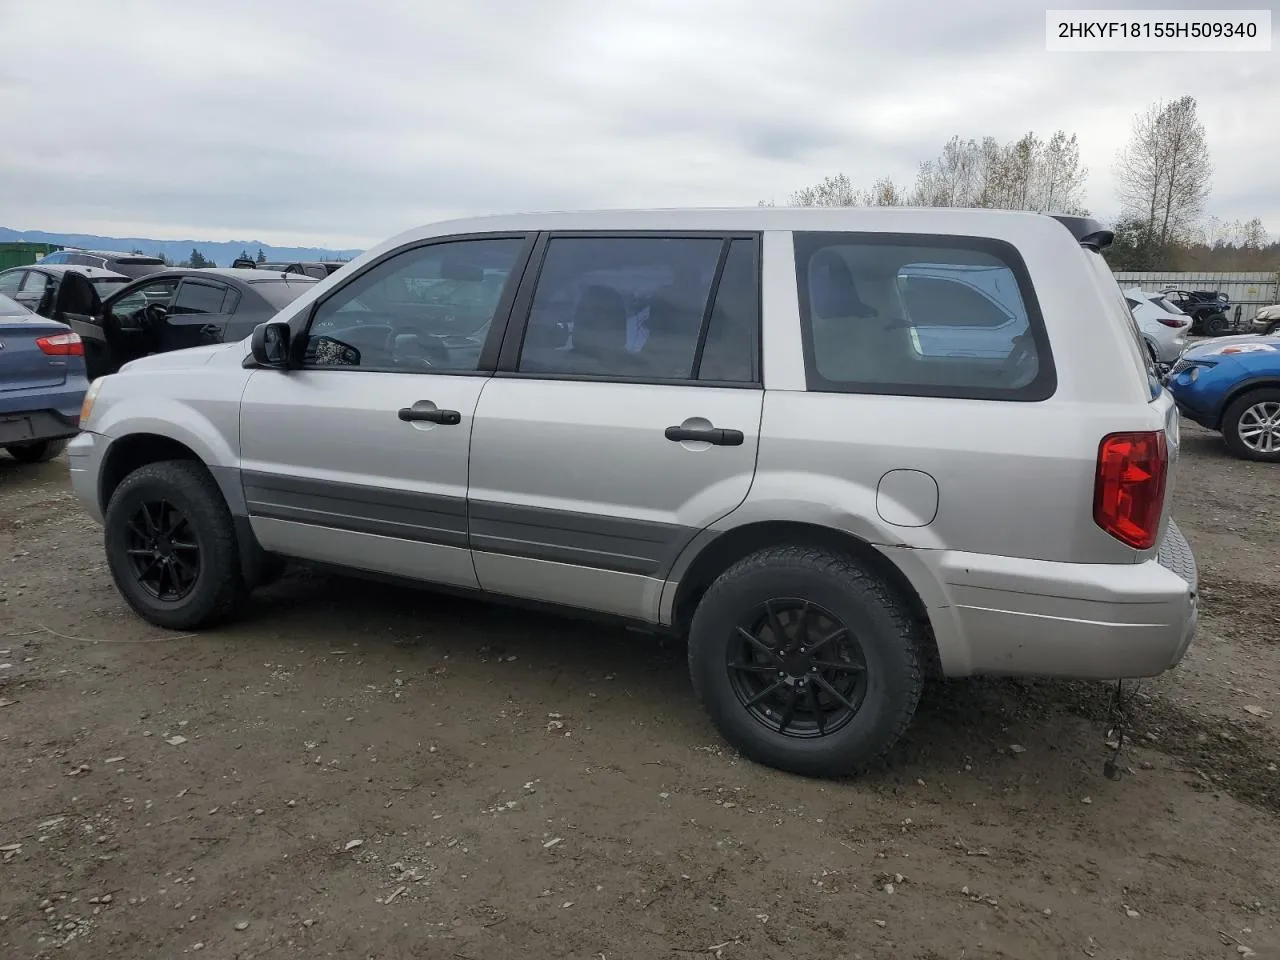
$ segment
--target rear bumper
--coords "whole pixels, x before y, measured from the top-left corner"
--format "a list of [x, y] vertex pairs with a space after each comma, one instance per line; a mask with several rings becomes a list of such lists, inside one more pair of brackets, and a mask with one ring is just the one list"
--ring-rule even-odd
[[73, 436], [77, 433], [81, 407], [88, 383], [81, 377], [76, 377], [68, 384], [37, 392], [4, 394], [0, 392], [0, 445], [19, 442], [57, 439]]
[[945, 610], [931, 611], [935, 618], [950, 621], [936, 630], [943, 669], [948, 675], [995, 674], [1106, 680], [1155, 676], [1177, 665], [1191, 644], [1198, 626], [1198, 576], [1194, 556], [1177, 526], [1170, 520], [1158, 559], [1127, 565], [1062, 563], [940, 551], [934, 567], [952, 603]]
[[82, 430], [66, 448], [70, 466], [70, 476], [73, 489], [85, 510], [95, 522], [101, 525], [103, 521], [102, 509], [99, 500], [99, 478], [103, 460], [109, 441], [108, 437]]

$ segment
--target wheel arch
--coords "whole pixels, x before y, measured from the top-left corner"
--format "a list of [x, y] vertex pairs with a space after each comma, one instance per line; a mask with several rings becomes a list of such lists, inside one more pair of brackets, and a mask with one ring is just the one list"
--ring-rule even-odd
[[1250, 378], [1235, 386], [1224, 397], [1218, 408], [1215, 418], [1215, 429], [1221, 432], [1224, 426], [1225, 415], [1230, 406], [1243, 396], [1255, 390], [1264, 389], [1280, 389], [1280, 376], [1266, 376]]
[[792, 544], [821, 547], [850, 556], [884, 581], [908, 607], [923, 631], [926, 668], [932, 676], [941, 673], [937, 638], [927, 605], [916, 583], [891, 558], [871, 543], [849, 532], [817, 523], [798, 521], [755, 521], [723, 531], [706, 531], [690, 545], [687, 557], [673, 571], [663, 602], [662, 619], [682, 634], [686, 632], [699, 599], [716, 579], [733, 565], [756, 551], [777, 545]]

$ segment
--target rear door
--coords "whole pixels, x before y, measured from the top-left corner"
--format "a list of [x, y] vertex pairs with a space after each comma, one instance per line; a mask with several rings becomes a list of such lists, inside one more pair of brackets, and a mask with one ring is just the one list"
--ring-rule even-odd
[[469, 505], [473, 557], [479, 584], [487, 591], [654, 621], [666, 574], [690, 538], [743, 503], [754, 473], [763, 395], [759, 357], [759, 238], [751, 234], [555, 234], [544, 240], [527, 274], [495, 377], [481, 395], [472, 442]]
[[187, 277], [182, 280], [173, 304], [166, 313], [162, 322], [157, 324], [158, 350], [163, 352], [218, 343], [222, 341], [230, 309], [234, 307], [235, 293], [226, 285], [217, 281]]

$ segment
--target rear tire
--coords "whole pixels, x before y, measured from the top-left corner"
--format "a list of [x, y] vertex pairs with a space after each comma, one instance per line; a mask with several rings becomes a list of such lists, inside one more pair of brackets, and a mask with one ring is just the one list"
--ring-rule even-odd
[[[130, 473], [116, 488], [104, 513], [104, 542], [108, 565], [118, 590], [138, 615], [158, 627], [182, 630], [200, 629], [225, 621], [240, 609], [249, 594], [242, 575], [238, 546], [232, 518], [215, 480], [201, 464], [183, 459], [150, 463]], [[177, 516], [182, 522], [169, 523]]]
[[[1280, 463], [1280, 388], [1262, 388], [1244, 394], [1233, 401], [1224, 412], [1221, 427], [1225, 443], [1231, 453], [1240, 458], [1261, 462]], [[1260, 449], [1266, 445], [1261, 440], [1267, 432], [1271, 433], [1271, 450]], [[1269, 422], [1274, 425], [1269, 429], [1264, 425]]]
[[70, 441], [66, 439], [46, 440], [20, 444], [9, 445], [4, 448], [9, 455], [20, 462], [27, 463], [37, 463], [50, 461], [62, 453]]
[[[906, 729], [916, 710], [923, 682], [922, 630], [898, 595], [849, 556], [814, 547], [782, 546], [764, 549], [738, 562], [711, 584], [693, 614], [689, 642], [689, 662], [693, 687], [718, 731], [748, 758], [778, 769], [809, 776], [828, 777], [857, 773], [883, 757]], [[791, 651], [780, 659], [772, 652], [785, 645]], [[775, 643], [780, 627], [785, 643]]]

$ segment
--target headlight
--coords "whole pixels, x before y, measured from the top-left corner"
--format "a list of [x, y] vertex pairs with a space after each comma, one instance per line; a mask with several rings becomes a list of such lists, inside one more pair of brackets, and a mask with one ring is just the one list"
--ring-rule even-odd
[[103, 382], [104, 378], [100, 377], [91, 382], [83, 400], [81, 410], [79, 424], [82, 430], [85, 428], [88, 422], [97, 396]]

